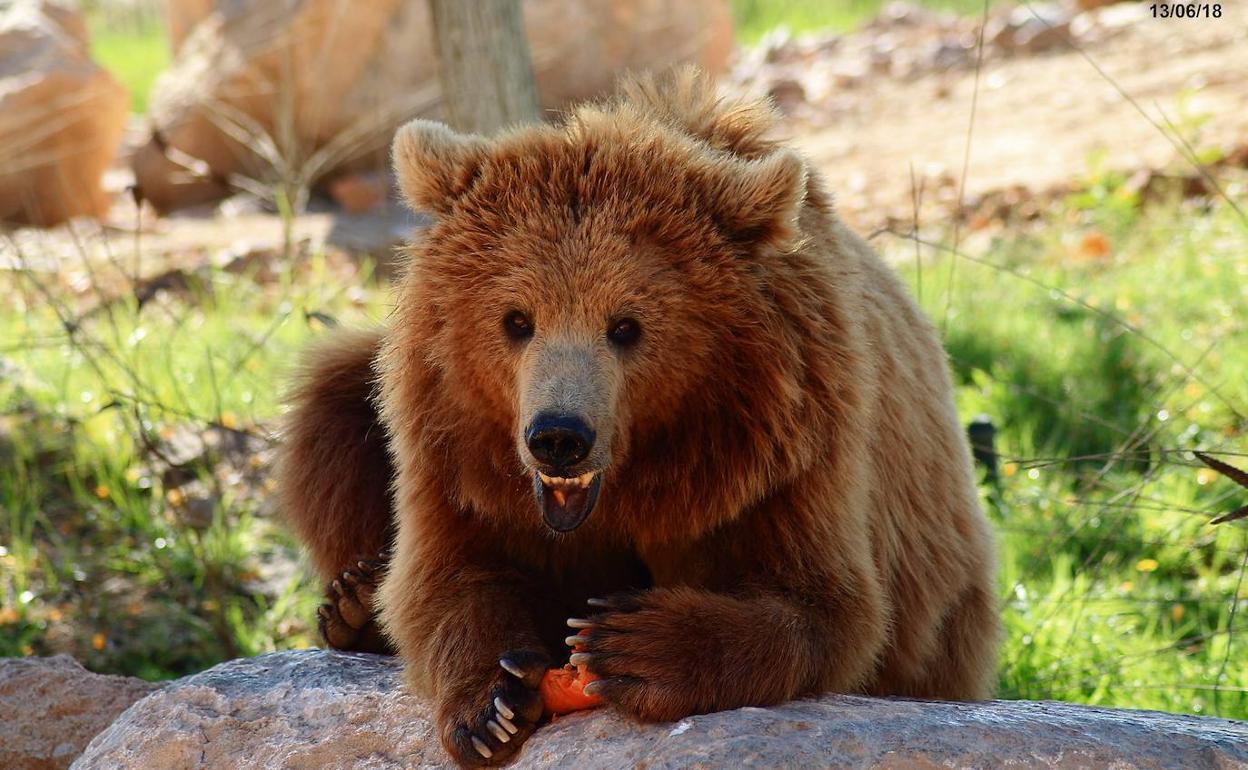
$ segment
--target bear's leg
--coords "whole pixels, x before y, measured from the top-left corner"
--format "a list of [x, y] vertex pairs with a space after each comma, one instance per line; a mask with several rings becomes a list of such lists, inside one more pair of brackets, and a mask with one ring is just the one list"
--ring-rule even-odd
[[441, 743], [461, 766], [499, 765], [512, 757], [535, 729], [543, 713], [537, 687], [542, 675], [554, 662], [548, 642], [539, 635], [537, 617], [556, 614], [542, 608], [555, 600], [551, 587], [508, 562], [506, 543], [496, 541], [486, 529], [462, 527], [462, 517], [454, 515], [443, 500], [428, 499], [407, 508], [420, 514], [402, 522], [394, 555], [378, 597], [384, 626], [404, 660], [406, 673], [415, 688], [432, 696]]
[[285, 425], [279, 465], [279, 490], [284, 514], [308, 549], [312, 561], [327, 584], [327, 604], [320, 609], [320, 628], [327, 643], [333, 648], [379, 652], [388, 648], [373, 619], [372, 595], [384, 569], [384, 558], [378, 556], [390, 545], [393, 521], [389, 489], [394, 472], [374, 403], [375, 379], [372, 362], [382, 336], [378, 331], [337, 331], [310, 350], [291, 400], [293, 408]]
[[996, 653], [1001, 633], [999, 601], [993, 592], [982, 586], [975, 586], [962, 595], [944, 622], [941, 632], [941, 642], [926, 669], [926, 677], [905, 693], [913, 697], [955, 700], [981, 700], [991, 697], [996, 679]]

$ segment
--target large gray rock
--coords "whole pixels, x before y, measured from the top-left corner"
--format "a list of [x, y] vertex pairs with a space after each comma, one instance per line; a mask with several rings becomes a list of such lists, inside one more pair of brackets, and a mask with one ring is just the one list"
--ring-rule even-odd
[[[1248, 768], [1248, 723], [1147, 712], [1093, 708], [1046, 702], [941, 703], [831, 695], [769, 709], [749, 708], [689, 718], [673, 724], [643, 726], [605, 709], [563, 718], [533, 735], [513, 767], [520, 768], [827, 768], [1185, 768]], [[399, 665], [392, 658], [304, 650], [229, 662], [178, 682], [136, 704], [95, 740], [73, 766], [75, 770], [131, 768], [441, 768], [450, 766], [436, 741], [428, 706], [399, 690]]]
[[101, 675], [89, 672], [67, 655], [48, 658], [0, 659], [0, 768], [7, 770], [65, 770], [94, 736], [110, 724], [123, 710], [161, 686], [133, 678]]

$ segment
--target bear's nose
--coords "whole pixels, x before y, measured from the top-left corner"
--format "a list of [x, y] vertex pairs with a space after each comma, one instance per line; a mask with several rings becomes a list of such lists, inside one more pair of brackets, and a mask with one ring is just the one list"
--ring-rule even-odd
[[552, 413], [540, 413], [531, 422], [526, 432], [526, 443], [533, 456], [540, 462], [554, 469], [567, 469], [582, 461], [588, 456], [595, 439], [595, 433], [576, 415]]

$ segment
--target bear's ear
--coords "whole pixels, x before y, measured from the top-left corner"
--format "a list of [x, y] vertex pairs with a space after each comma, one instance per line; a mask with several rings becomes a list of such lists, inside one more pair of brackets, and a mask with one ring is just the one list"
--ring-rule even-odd
[[479, 135], [457, 133], [441, 123], [420, 119], [405, 124], [397, 131], [392, 146], [392, 161], [399, 187], [408, 206], [417, 211], [431, 211], [438, 214], [447, 214], [456, 200], [470, 189], [488, 152], [488, 141]]
[[773, 246], [782, 249], [790, 248], [800, 234], [798, 219], [807, 194], [807, 170], [804, 158], [790, 150], [781, 150], [754, 160], [735, 160], [715, 163], [709, 186], [709, 204], [719, 226], [729, 239], [742, 244]]

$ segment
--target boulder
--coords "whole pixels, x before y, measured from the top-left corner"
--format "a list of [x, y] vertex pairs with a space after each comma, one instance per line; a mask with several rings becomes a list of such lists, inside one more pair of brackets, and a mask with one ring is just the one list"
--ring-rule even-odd
[[[1046, 702], [947, 703], [830, 695], [771, 708], [749, 708], [692, 717], [673, 724], [640, 724], [606, 709], [561, 718], [534, 734], [519, 756], [514, 768], [731, 768], [747, 766], [785, 768], [1224, 768], [1248, 766], [1248, 723], [1149, 712], [1096, 708]], [[400, 668], [394, 659], [363, 654], [299, 651], [233, 661], [180, 681], [136, 704], [95, 739], [73, 766], [74, 770], [161, 768], [441, 768], [452, 767], [437, 742], [426, 703], [399, 690]]]
[[98, 675], [88, 671], [67, 655], [49, 658], [0, 659], [0, 768], [7, 770], [65, 770], [93, 738], [130, 705], [157, 689], [159, 685], [127, 677]]
[[[427, 0], [294, 0], [277, 4], [263, 0], [171, 0], [168, 5], [176, 58], [158, 80], [150, 100], [151, 140], [134, 155], [135, 177], [144, 196], [161, 212], [220, 198], [232, 183], [253, 179], [264, 185], [298, 177], [307, 183], [335, 173], [382, 168], [393, 129], [413, 116], [441, 117], [440, 97]], [[727, 0], [525, 0], [525, 20], [542, 107], [556, 109], [606, 91], [623, 70], [695, 62], [714, 72], [724, 71], [733, 43]]]
[[86, 25], [72, 7], [44, 0], [17, 0], [0, 6], [0, 221], [49, 226], [80, 216], [102, 217], [110, 203], [100, 183], [117, 149], [127, 119], [129, 102], [126, 90], [89, 58]]

